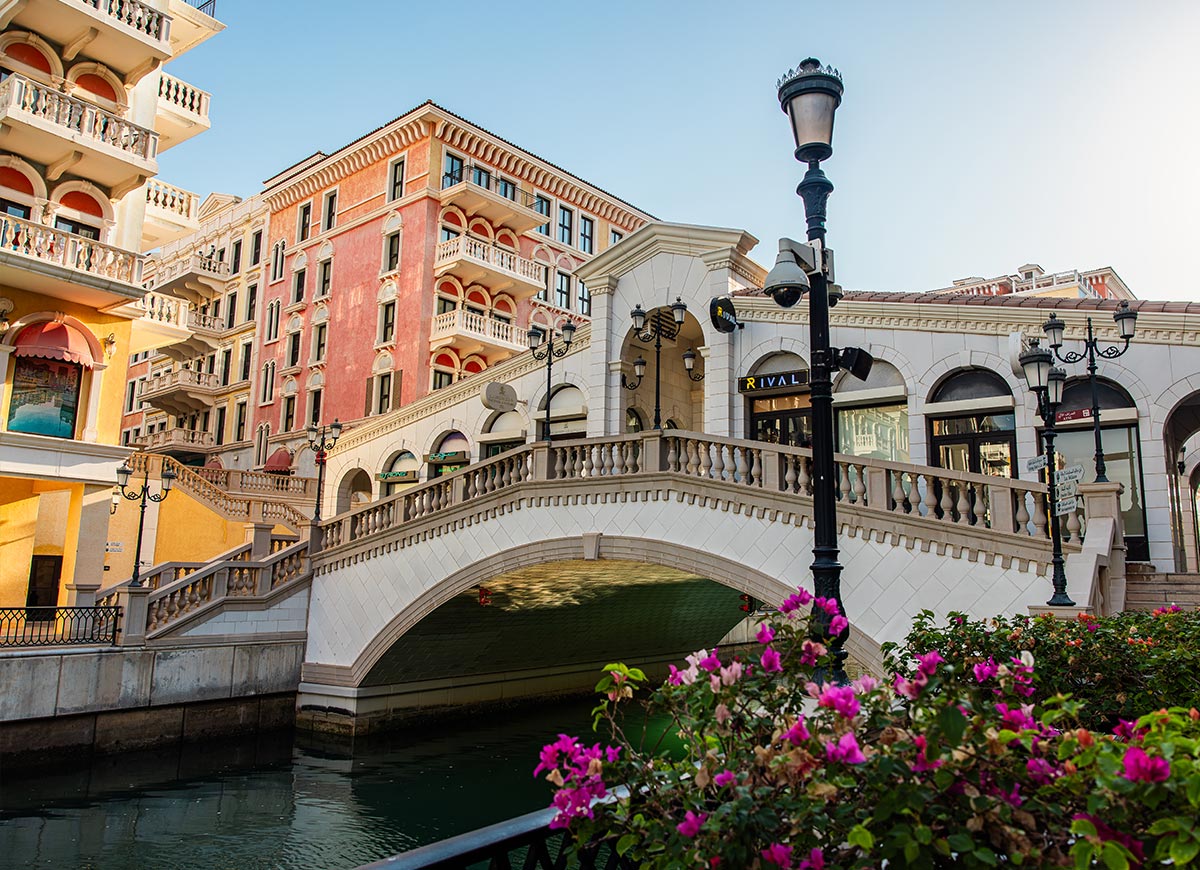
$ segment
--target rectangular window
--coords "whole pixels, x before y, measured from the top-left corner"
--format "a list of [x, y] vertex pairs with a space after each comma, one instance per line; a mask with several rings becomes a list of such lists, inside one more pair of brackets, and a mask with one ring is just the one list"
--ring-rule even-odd
[[247, 289], [245, 321], [254, 321], [256, 314], [257, 290], [257, 284], [250, 284]]
[[251, 372], [253, 344], [252, 342], [246, 342], [242, 344], [241, 353], [240, 378], [241, 381], [249, 380]]
[[225, 328], [230, 329], [236, 325], [237, 301], [237, 293], [235, 292], [229, 294], [226, 304]]
[[313, 357], [314, 361], [319, 362], [325, 359], [327, 339], [327, 324], [322, 323], [315, 326], [314, 331], [314, 336]]
[[304, 301], [305, 291], [306, 269], [301, 269], [295, 273], [293, 287], [293, 303], [299, 303]]
[[396, 232], [387, 237], [387, 250], [385, 266], [385, 271], [393, 271], [398, 268], [400, 253], [400, 233]]
[[230, 379], [232, 360], [232, 349], [226, 348], [221, 351], [221, 385], [226, 386], [230, 383]]
[[3, 214], [28, 220], [31, 216], [31, 207], [23, 204], [17, 203], [7, 199], [0, 198], [0, 214]]
[[405, 168], [405, 161], [402, 159], [391, 164], [390, 171], [388, 195], [389, 201], [396, 200], [403, 196]]
[[260, 230], [254, 233], [252, 237], [250, 266], [257, 265], [261, 261], [263, 232]]
[[446, 153], [444, 161], [444, 172], [442, 182], [442, 188], [445, 189], [463, 181], [464, 175], [463, 171], [464, 165], [462, 158], [452, 154]]
[[216, 355], [214, 353], [208, 355], [206, 359], [206, 373], [211, 374], [215, 373], [215, 363]]
[[584, 252], [590, 254], [594, 252], [594, 233], [595, 223], [594, 219], [580, 215], [579, 243], [579, 248]]
[[236, 405], [235, 416], [235, 420], [234, 441], [239, 442], [245, 440], [247, 416], [247, 408], [246, 403], [240, 402]]
[[234, 241], [232, 249], [232, 256], [230, 270], [232, 274], [238, 274], [241, 269], [242, 247], [242, 240], [239, 239]]
[[573, 245], [573, 211], [569, 208], [559, 205], [558, 230], [558, 241], [569, 245]]
[[583, 281], [578, 281], [578, 313], [591, 316], [591, 307], [590, 292]]
[[610, 240], [609, 245], [611, 246], [616, 244], [620, 242], [623, 238], [623, 234], [616, 230], [610, 230]]
[[289, 396], [284, 399], [282, 418], [282, 431], [289, 431], [294, 428], [295, 418], [295, 410], [296, 398], [293, 396]]
[[274, 245], [272, 250], [271, 281], [279, 280], [283, 277], [284, 271], [284, 259], [286, 246], [285, 242], [281, 240]]
[[439, 239], [440, 242], [445, 242], [457, 238], [461, 235], [459, 232], [442, 225], [440, 230]]
[[338, 194], [336, 190], [330, 192], [325, 195], [322, 220], [322, 231], [327, 231], [334, 228], [336, 220]]
[[223, 445], [225, 441], [225, 428], [227, 411], [226, 406], [222, 405], [217, 410], [215, 433], [215, 441], [216, 445]]
[[537, 232], [543, 235], [550, 235], [550, 230], [549, 219], [551, 211], [551, 204], [549, 199], [541, 195], [535, 195], [534, 206], [534, 210], [547, 218], [547, 222], [536, 228]]
[[276, 300], [268, 305], [266, 322], [266, 341], [275, 341], [278, 337], [279, 323], [280, 301]]
[[376, 405], [377, 409], [377, 413], [382, 414], [390, 410], [391, 401], [392, 373], [383, 373], [377, 377], [377, 391], [376, 395], [377, 401]]
[[433, 375], [433, 380], [432, 389], [437, 390], [452, 385], [454, 381], [453, 374], [449, 372], [434, 370]]
[[394, 339], [395, 329], [395, 315], [396, 305], [395, 301], [389, 301], [381, 306], [380, 314], [379, 333], [378, 344], [390, 342]]
[[309, 422], [314, 425], [320, 425], [322, 396], [322, 390], [314, 390], [310, 393], [309, 410]]
[[317, 293], [317, 297], [324, 297], [328, 295], [331, 287], [332, 265], [332, 260], [325, 260], [319, 264], [318, 288]]
[[457, 301], [453, 299], [441, 296], [438, 296], [436, 302], [436, 313], [440, 315], [454, 311], [457, 307]]
[[497, 184], [497, 191], [500, 195], [516, 202], [518, 189], [516, 183], [504, 178], [499, 178]]
[[302, 205], [299, 210], [297, 232], [297, 240], [302, 242], [308, 239], [310, 233], [312, 217], [312, 203], [309, 202]]
[[556, 289], [556, 294], [555, 301], [558, 306], [565, 309], [570, 307], [571, 291], [571, 275], [561, 272], [557, 272]]
[[127, 383], [125, 410], [126, 414], [134, 412], [134, 405], [136, 398], [136, 393], [137, 385], [136, 381], [131, 381]]
[[491, 183], [491, 176], [490, 171], [483, 167], [475, 166], [472, 169], [472, 180], [475, 185], [490, 189]]
[[270, 402], [273, 398], [274, 374], [274, 363], [269, 363], [263, 367], [263, 381], [261, 395], [263, 403]]
[[300, 359], [300, 354], [301, 332], [291, 332], [288, 337], [288, 367], [299, 365]]

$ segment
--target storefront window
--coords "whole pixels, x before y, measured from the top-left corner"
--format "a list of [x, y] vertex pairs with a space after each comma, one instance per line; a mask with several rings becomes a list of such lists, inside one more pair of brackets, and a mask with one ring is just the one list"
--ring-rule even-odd
[[82, 366], [76, 364], [28, 357], [16, 357], [8, 422], [8, 431], [66, 438], [74, 438], [79, 397]]
[[[1138, 430], [1136, 424], [1102, 429], [1102, 444], [1105, 457], [1106, 475], [1110, 482], [1120, 483], [1125, 487], [1120, 500], [1126, 537], [1145, 537], [1146, 533], [1138, 445]], [[1090, 427], [1086, 429], [1060, 430], [1055, 441], [1056, 458], [1059, 469], [1081, 464], [1085, 472], [1081, 483], [1095, 482], [1095, 448], [1094, 431]]]
[[377, 476], [383, 487], [383, 495], [388, 496], [393, 495], [418, 482], [419, 474], [419, 461], [415, 455], [409, 451], [402, 451], [390, 462], [385, 470]]
[[811, 447], [812, 426], [811, 419], [810, 395], [806, 392], [791, 395], [757, 398], [751, 401], [751, 439], [790, 446]]
[[634, 433], [643, 431], [644, 427], [644, 423], [639, 413], [634, 408], [628, 408], [626, 414], [626, 424], [625, 429], [626, 433]]
[[849, 455], [907, 463], [911, 461], [909, 449], [908, 410], [907, 403], [857, 408], [842, 408], [837, 410], [838, 452]]

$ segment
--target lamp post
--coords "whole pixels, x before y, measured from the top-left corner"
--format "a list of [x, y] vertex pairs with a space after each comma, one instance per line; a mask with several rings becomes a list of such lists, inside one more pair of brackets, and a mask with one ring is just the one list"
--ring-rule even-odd
[[336, 418], [330, 426], [318, 426], [316, 422], [311, 422], [307, 428], [307, 437], [310, 448], [314, 451], [317, 470], [318, 482], [313, 522], [318, 524], [321, 519], [321, 512], [324, 476], [328, 450], [332, 450], [336, 444], [342, 430], [342, 426]]
[[147, 501], [161, 502], [167, 498], [177, 475], [169, 468], [164, 468], [161, 475], [161, 491], [157, 494], [151, 495], [149, 491], [148, 474], [149, 470], [148, 463], [144, 471], [143, 482], [136, 491], [127, 488], [133, 472], [126, 461], [117, 471], [120, 494], [126, 499], [133, 501], [140, 500], [140, 509], [137, 538], [135, 548], [135, 558], [130, 587], [136, 588], [141, 586], [140, 571], [140, 557], [142, 546], [145, 516]]
[[[781, 107], [791, 120], [796, 148], [795, 157], [809, 167], [797, 189], [805, 205], [808, 246], [782, 239], [776, 264], [767, 277], [763, 291], [783, 307], [795, 305], [807, 289], [809, 293], [811, 362], [810, 377], [811, 386], [814, 537], [812, 572], [816, 596], [835, 599], [843, 615], [840, 580], [842, 567], [838, 560], [832, 396], [832, 373], [839, 363], [830, 342], [829, 310], [832, 296], [841, 295], [833, 281], [832, 252], [825, 247], [826, 202], [834, 187], [819, 167], [821, 162], [831, 156], [834, 116], [844, 91], [839, 72], [810, 57], [780, 80], [777, 92]], [[843, 684], [847, 681], [844, 669], [846, 630], [830, 640], [830, 647], [834, 660], [832, 680]], [[821, 635], [828, 639], [831, 617], [821, 609], [813, 607]]]
[[697, 355], [694, 349], [689, 348], [682, 356], [686, 372], [691, 381], [698, 382], [704, 379], [704, 373], [698, 373], [694, 371], [695, 363]]
[[1027, 384], [1037, 398], [1038, 412], [1044, 422], [1043, 435], [1045, 449], [1052, 548], [1053, 594], [1047, 604], [1051, 606], [1073, 606], [1075, 602], [1067, 595], [1060, 522], [1057, 507], [1057, 494], [1055, 442], [1056, 434], [1055, 424], [1058, 407], [1061, 402], [1066, 375], [1064, 369], [1053, 366], [1054, 356], [1034, 340], [1029, 349], [1021, 353], [1019, 359]]
[[1120, 357], [1129, 347], [1136, 330], [1137, 313], [1130, 309], [1128, 301], [1122, 301], [1112, 316], [1124, 345], [1101, 347], [1094, 333], [1092, 318], [1087, 317], [1087, 337], [1084, 342], [1084, 352], [1070, 351], [1062, 352], [1065, 323], [1052, 312], [1049, 319], [1042, 325], [1048, 344], [1059, 361], [1070, 365], [1086, 358], [1092, 403], [1092, 420], [1095, 443], [1095, 482], [1102, 483], [1108, 482], [1103, 448], [1097, 382], [1097, 356], [1110, 360]]
[[[674, 339], [678, 334], [687, 314], [687, 307], [678, 296], [676, 302], [670, 305], [672, 317], [668, 322], [658, 310], [647, 324], [647, 314], [638, 303], [631, 313], [634, 334], [642, 343], [654, 339], [656, 365], [655, 378], [655, 394], [653, 428], [661, 431], [661, 360], [662, 338]], [[622, 386], [629, 390], [636, 390], [641, 384], [645, 371], [645, 360], [640, 357], [634, 361], [636, 379], [629, 382], [622, 373]], [[693, 367], [695, 356], [694, 351], [690, 360]], [[686, 367], [688, 360], [685, 352], [684, 359]], [[691, 366], [688, 370], [691, 377]]]
[[[552, 367], [554, 358], [560, 358], [568, 352], [576, 330], [576, 325], [568, 319], [559, 329], [563, 347], [556, 349], [554, 345], [555, 334], [552, 328], [548, 334], [539, 328], [533, 327], [529, 329], [527, 334], [530, 348], [533, 356], [536, 360], [545, 360], [547, 371], [547, 387], [545, 415], [545, 438], [548, 444], [552, 441], [551, 418]], [[545, 348], [539, 351], [544, 339], [548, 339]]]

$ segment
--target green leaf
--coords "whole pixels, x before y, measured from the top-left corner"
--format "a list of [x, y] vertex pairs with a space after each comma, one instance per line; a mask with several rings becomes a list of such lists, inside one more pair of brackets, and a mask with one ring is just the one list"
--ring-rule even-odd
[[986, 847], [981, 847], [974, 852], [975, 859], [988, 866], [997, 866], [999, 862], [996, 854], [990, 849]]
[[1169, 852], [1171, 859], [1176, 866], [1182, 866], [1191, 862], [1200, 851], [1200, 843], [1193, 839], [1180, 837], [1171, 844]]
[[914, 831], [914, 836], [917, 841], [923, 845], [928, 845], [932, 843], [932, 831], [928, 826], [922, 825], [918, 825]]
[[616, 845], [616, 850], [619, 856], [623, 856], [637, 843], [637, 839], [636, 835], [630, 833], [623, 836], [619, 839]]
[[1071, 833], [1086, 837], [1097, 837], [1097, 832], [1095, 825], [1090, 820], [1080, 818], [1073, 821], [1071, 827]]
[[906, 861], [911, 864], [916, 861], [920, 853], [920, 846], [914, 841], [909, 841], [904, 847], [904, 853]]
[[1187, 800], [1194, 806], [1200, 807], [1200, 776], [1193, 775], [1187, 786]]
[[874, 845], [874, 835], [860, 823], [851, 829], [848, 834], [847, 840], [850, 845], [856, 846], [866, 851], [870, 851]]
[[1074, 865], [1077, 870], [1086, 870], [1091, 867], [1094, 848], [1091, 843], [1084, 841], [1079, 841], [1071, 848], [1071, 853], [1074, 859]]
[[969, 835], [962, 833], [956, 833], [948, 836], [948, 841], [954, 852], [965, 855], [974, 852], [974, 841]]
[[956, 746], [960, 743], [967, 724], [967, 719], [956, 706], [951, 705], [941, 709], [938, 715], [938, 722], [941, 732], [947, 739], [951, 746]]

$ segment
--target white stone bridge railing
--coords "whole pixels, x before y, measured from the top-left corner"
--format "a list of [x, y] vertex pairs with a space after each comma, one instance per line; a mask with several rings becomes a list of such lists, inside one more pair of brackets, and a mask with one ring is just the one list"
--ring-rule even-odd
[[[323, 522], [321, 562], [371, 548], [379, 540], [408, 526], [503, 491], [532, 497], [597, 486], [628, 487], [642, 481], [664, 492], [686, 492], [688, 498], [710, 496], [729, 500], [733, 511], [751, 510], [811, 517], [812, 473], [811, 450], [667, 429], [657, 432], [526, 446]], [[905, 535], [960, 550], [969, 549], [1044, 563], [1049, 559], [1045, 484], [851, 456], [836, 456], [839, 523], [872, 535]], [[1066, 546], [1077, 550], [1078, 540]]]

